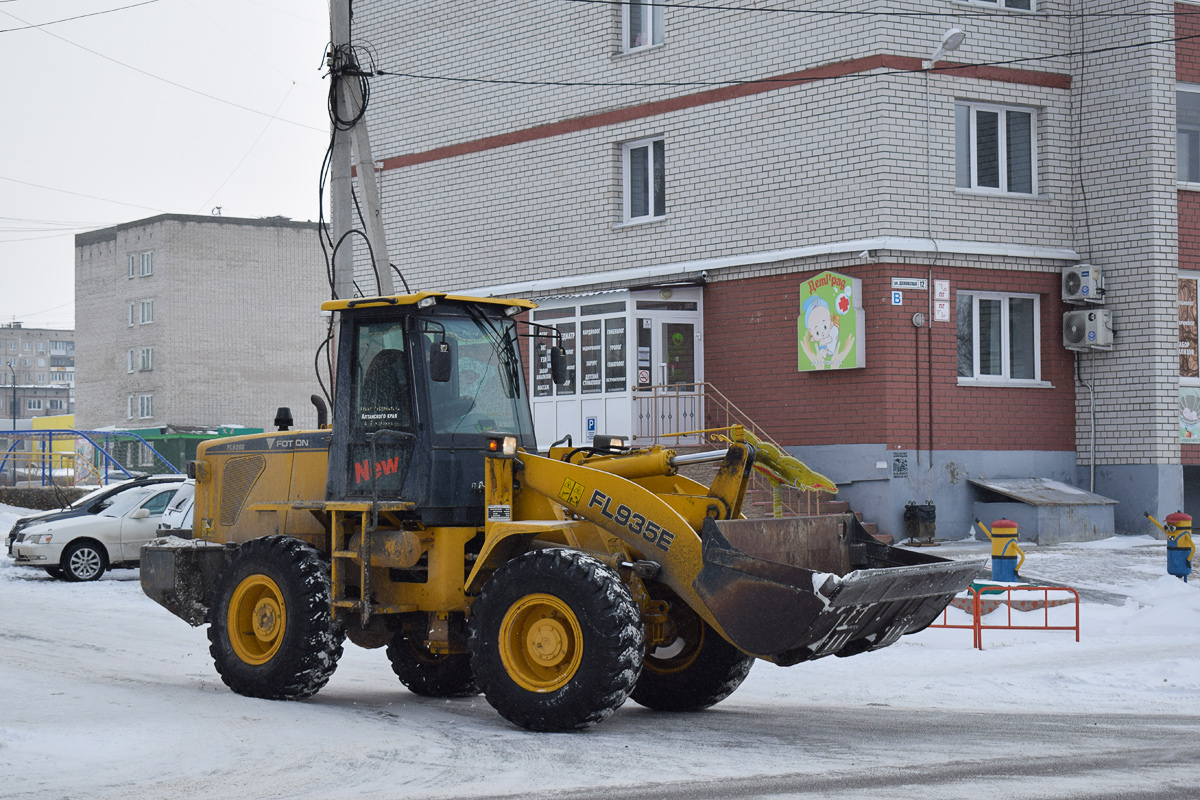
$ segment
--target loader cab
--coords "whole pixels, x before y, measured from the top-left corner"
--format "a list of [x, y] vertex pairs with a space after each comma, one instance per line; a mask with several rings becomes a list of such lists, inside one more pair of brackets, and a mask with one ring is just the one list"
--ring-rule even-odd
[[513, 433], [521, 447], [534, 450], [533, 428], [513, 313], [533, 304], [454, 297], [434, 292], [406, 296], [335, 301], [322, 306], [340, 313], [333, 433], [326, 494], [328, 500], [405, 500], [416, 504], [415, 514], [425, 525], [474, 526], [483, 524], [482, 486], [488, 433]]

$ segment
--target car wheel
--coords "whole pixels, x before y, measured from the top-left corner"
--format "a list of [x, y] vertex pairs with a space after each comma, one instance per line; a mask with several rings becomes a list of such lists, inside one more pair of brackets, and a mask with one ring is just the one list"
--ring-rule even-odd
[[108, 567], [107, 555], [103, 547], [95, 542], [87, 540], [80, 540], [72, 543], [63, 551], [59, 565], [64, 579], [73, 582], [84, 582], [97, 580]]
[[51, 567], [45, 567], [44, 569], [47, 574], [51, 577], [57, 579], [63, 579], [62, 568], [55, 566]]

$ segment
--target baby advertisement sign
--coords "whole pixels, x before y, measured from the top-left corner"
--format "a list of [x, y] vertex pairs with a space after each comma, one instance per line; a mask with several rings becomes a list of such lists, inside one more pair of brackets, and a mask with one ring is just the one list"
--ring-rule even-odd
[[798, 369], [802, 372], [826, 369], [849, 369], [865, 367], [864, 327], [865, 323], [861, 303], [861, 280], [828, 271], [808, 279], [802, 284], [800, 294], [800, 315], [798, 319]]

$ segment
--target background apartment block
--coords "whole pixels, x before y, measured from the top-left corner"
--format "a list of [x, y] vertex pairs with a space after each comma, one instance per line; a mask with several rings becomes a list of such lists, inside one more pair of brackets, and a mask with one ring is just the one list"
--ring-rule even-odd
[[316, 418], [308, 397], [319, 392], [313, 365], [316, 349], [326, 336], [327, 322], [318, 308], [329, 292], [315, 224], [279, 218], [254, 219], [166, 214], [76, 235], [76, 315], [78, 335], [78, 427], [139, 429], [175, 425], [213, 427], [236, 425], [258, 428], [270, 426], [278, 406], [290, 406], [298, 425], [315, 426]]
[[75, 369], [74, 362], [75, 351], [74, 330], [27, 328], [19, 321], [0, 324], [0, 385], [3, 385], [3, 407], [8, 420], [73, 413]]
[[[382, 185], [386, 233], [412, 286], [542, 298], [544, 317], [621, 330], [630, 371], [610, 387], [622, 403], [633, 391], [634, 330], [695, 331], [683, 373], [652, 347], [651, 383], [682, 375], [716, 387], [790, 449], [838, 482], [842, 496], [880, 520], [881, 531], [901, 534], [904, 504], [936, 501], [939, 536], [967, 535], [977, 494], [970, 479], [1038, 476], [1059, 480], [1116, 499], [1116, 529], [1144, 533], [1143, 511], [1171, 513], [1200, 506], [1200, 444], [1189, 443], [1189, 424], [1200, 419], [1200, 374], [1179, 355], [1195, 342], [1194, 299], [1200, 264], [1200, 41], [1172, 38], [1200, 32], [1196, 5], [1157, 3], [1130, 8], [1116, 3], [1021, 0], [825, 4], [822, 13], [794, 13], [794, 2], [743, 3], [741, 10], [536, 1], [423, 7], [384, 0], [356, 2], [353, 38], [390, 75], [373, 78], [368, 121]], [[865, 320], [865, 369], [798, 371], [799, 289], [825, 269], [859, 279]], [[1112, 349], [1075, 353], [1063, 347], [1062, 269], [1083, 263], [1102, 267], [1115, 336]], [[588, 406], [574, 384], [534, 399], [540, 446], [568, 432], [580, 440], [589, 416], [628, 434], [621, 402]], [[952, 26], [966, 32], [965, 42], [928, 72], [921, 65]], [[926, 289], [894, 292], [894, 278], [925, 279]], [[934, 304], [936, 282], [949, 282], [948, 298]]]

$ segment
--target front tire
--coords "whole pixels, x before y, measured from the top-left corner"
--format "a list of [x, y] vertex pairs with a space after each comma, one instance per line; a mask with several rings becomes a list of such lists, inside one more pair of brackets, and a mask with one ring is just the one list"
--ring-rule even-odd
[[641, 670], [642, 630], [638, 608], [616, 572], [592, 556], [573, 550], [549, 549], [529, 552], [506, 563], [490, 578], [473, 606], [470, 639], [471, 662], [477, 682], [491, 705], [510, 722], [532, 731], [566, 731], [583, 728], [607, 718], [625, 702]]
[[711, 707], [733, 693], [747, 677], [755, 659], [743, 653], [725, 640], [678, 597], [671, 593], [669, 602], [676, 636], [672, 643], [649, 649], [644, 658], [641, 676], [631, 694], [633, 700], [644, 707], [662, 711], [696, 711]]
[[479, 693], [471, 668], [470, 655], [466, 653], [433, 654], [420, 642], [410, 639], [401, 632], [397, 632], [387, 646], [387, 655], [394, 671], [404, 686], [414, 693], [422, 696], [439, 698], [472, 696]]
[[73, 542], [65, 548], [61, 555], [59, 567], [62, 579], [72, 582], [86, 582], [98, 580], [108, 567], [107, 554], [103, 547], [94, 542], [85, 540]]
[[257, 698], [295, 700], [312, 696], [328, 682], [341, 655], [344, 632], [332, 622], [329, 566], [318, 551], [298, 539], [280, 536], [267, 536], [242, 544], [219, 585], [216, 599], [209, 612], [210, 654], [223, 681], [236, 693]]

